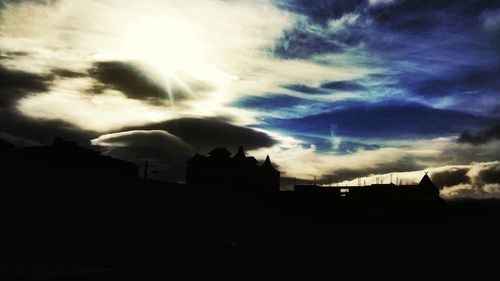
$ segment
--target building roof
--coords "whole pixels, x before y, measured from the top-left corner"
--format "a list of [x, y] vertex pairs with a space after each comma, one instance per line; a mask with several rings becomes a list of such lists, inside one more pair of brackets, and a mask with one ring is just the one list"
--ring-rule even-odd
[[274, 168], [271, 162], [269, 155], [268, 154], [265, 160], [265, 161], [261, 167], [262, 168], [270, 170], [278, 171], [278, 170]]
[[251, 156], [245, 158], [246, 163], [254, 165], [257, 163], [258, 163], [258, 162], [255, 157]]
[[206, 158], [206, 157], [200, 154], [197, 153], [187, 161], [190, 163], [199, 162], [205, 160]]
[[434, 183], [432, 182], [430, 178], [427, 174], [427, 172], [423, 177], [419, 183], [419, 186], [430, 186], [434, 187]]
[[227, 149], [223, 147], [218, 147], [220, 148], [216, 148], [209, 152], [208, 154], [213, 157], [224, 158], [231, 156], [231, 154]]
[[246, 156], [244, 151], [242, 147], [243, 146], [239, 146], [237, 153], [233, 156], [233, 159], [239, 159], [237, 160], [246, 159]]

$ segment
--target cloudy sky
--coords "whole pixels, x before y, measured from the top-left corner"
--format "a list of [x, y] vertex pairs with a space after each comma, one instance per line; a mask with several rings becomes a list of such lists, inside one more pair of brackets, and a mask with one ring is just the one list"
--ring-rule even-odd
[[134, 1], [112, 0], [0, 0], [0, 137], [18, 145], [49, 144], [55, 135], [99, 146], [108, 154], [140, 163], [149, 160], [158, 170], [157, 177], [177, 181], [183, 179], [185, 161], [195, 152], [204, 153], [217, 146], [225, 146], [234, 151], [241, 144], [261, 161], [268, 153], [285, 178], [317, 179], [326, 182], [355, 183], [360, 176], [369, 184], [378, 177], [389, 181], [390, 175], [410, 182], [418, 180], [426, 170], [440, 186], [444, 197], [500, 197], [500, 23], [500, 0], [429, 0], [154, 0]]

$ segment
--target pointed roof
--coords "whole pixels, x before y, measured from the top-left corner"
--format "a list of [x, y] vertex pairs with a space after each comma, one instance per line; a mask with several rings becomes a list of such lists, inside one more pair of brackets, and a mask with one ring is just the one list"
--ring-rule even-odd
[[237, 152], [233, 157], [233, 159], [245, 159], [246, 157], [245, 153], [241, 145], [240, 145]]
[[263, 168], [277, 171], [278, 170], [274, 168], [271, 162], [269, 155], [267, 155], [267, 156], [264, 163], [262, 164], [261, 168]]
[[430, 178], [427, 174], [426, 172], [425, 174], [419, 183], [419, 186], [430, 186], [435, 187], [434, 183], [432, 182]]

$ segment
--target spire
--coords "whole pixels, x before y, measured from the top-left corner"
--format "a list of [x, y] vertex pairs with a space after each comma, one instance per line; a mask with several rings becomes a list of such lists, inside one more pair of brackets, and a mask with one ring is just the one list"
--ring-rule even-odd
[[243, 149], [241, 145], [240, 145], [237, 152], [233, 158], [236, 159], [245, 159], [246, 157], [246, 156]]
[[427, 171], [419, 183], [419, 186], [433, 186], [433, 187], [435, 186], [433, 182], [432, 182], [427, 173]]
[[265, 160], [264, 165], [267, 165], [265, 164], [270, 165], [271, 165], [271, 163], [269, 155], [267, 155]]
[[268, 154], [265, 160], [265, 161], [261, 167], [262, 168], [270, 169], [272, 170], [276, 170], [273, 166], [270, 159], [269, 155]]

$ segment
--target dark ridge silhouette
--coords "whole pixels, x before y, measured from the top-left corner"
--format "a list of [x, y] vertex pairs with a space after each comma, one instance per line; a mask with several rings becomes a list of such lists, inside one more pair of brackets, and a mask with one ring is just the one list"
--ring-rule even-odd
[[495, 226], [500, 210], [500, 204], [497, 200], [481, 201], [443, 202], [436, 187], [426, 174], [418, 185], [404, 186], [380, 184], [363, 187], [344, 187], [296, 186], [296, 191], [279, 191], [280, 174], [273, 166], [269, 157], [260, 166], [255, 158], [246, 155], [241, 147], [233, 156], [226, 148], [213, 149], [208, 156], [197, 154], [187, 163], [186, 184], [160, 181], [141, 177], [136, 164], [102, 155], [99, 151], [81, 147], [75, 143], [56, 138], [53, 144], [48, 146], [17, 148], [4, 141], [0, 141], [0, 167], [2, 182], [0, 190], [0, 280], [108, 280], [112, 279], [165, 280], [180, 274], [184, 277], [207, 276], [213, 273], [248, 274], [271, 270], [285, 275], [292, 264], [304, 269], [322, 260], [335, 270], [345, 269], [351, 274], [360, 268], [386, 268], [388, 261], [380, 258], [380, 252], [390, 257], [391, 267], [413, 270], [412, 258], [425, 256], [426, 267], [433, 264], [440, 265], [443, 260], [459, 263], [464, 255], [473, 256], [484, 265], [480, 255], [483, 248], [496, 253], [500, 248], [494, 241], [500, 234]]

